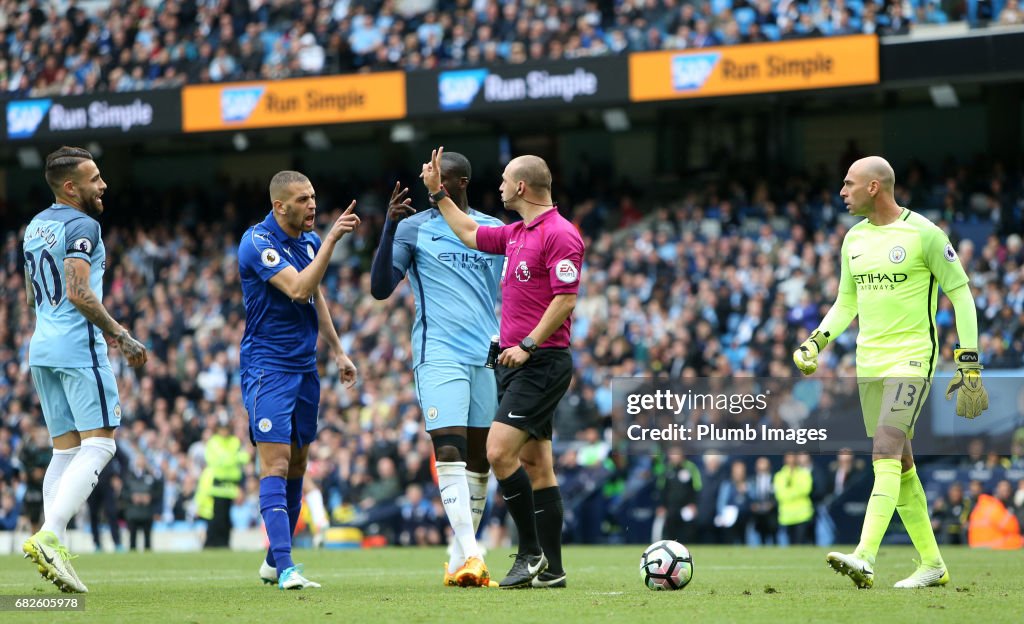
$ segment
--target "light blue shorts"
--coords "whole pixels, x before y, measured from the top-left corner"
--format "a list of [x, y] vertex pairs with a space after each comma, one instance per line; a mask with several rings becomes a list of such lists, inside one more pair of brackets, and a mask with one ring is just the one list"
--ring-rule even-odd
[[38, 366], [31, 366], [31, 373], [50, 435], [56, 437], [72, 431], [87, 431], [102, 428], [113, 428], [119, 426], [122, 412], [116, 382], [109, 364], [85, 368], [73, 368]]
[[430, 431], [445, 427], [460, 427], [489, 428], [497, 408], [497, 388], [494, 370], [481, 366], [466, 365], [448, 361], [423, 362], [414, 369], [417, 394], [424, 417], [426, 431]]

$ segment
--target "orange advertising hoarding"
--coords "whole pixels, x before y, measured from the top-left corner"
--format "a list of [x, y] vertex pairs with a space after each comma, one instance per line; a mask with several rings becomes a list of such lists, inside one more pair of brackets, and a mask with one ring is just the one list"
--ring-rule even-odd
[[185, 132], [194, 132], [389, 120], [405, 118], [406, 112], [406, 85], [404, 72], [382, 72], [377, 73], [294, 79], [275, 81], [189, 86], [182, 91], [183, 128]]
[[877, 37], [870, 35], [854, 35], [690, 50], [642, 52], [629, 55], [630, 101], [649, 101], [773, 92], [874, 84], [879, 82], [879, 46]]

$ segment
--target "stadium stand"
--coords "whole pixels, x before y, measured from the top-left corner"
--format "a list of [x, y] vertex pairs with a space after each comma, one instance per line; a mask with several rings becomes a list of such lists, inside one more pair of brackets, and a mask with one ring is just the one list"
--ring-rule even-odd
[[535, 0], [304, 0], [295, 3], [276, 0], [60, 0], [0, 0], [0, 97], [40, 97], [108, 91], [117, 92], [176, 87], [189, 83], [281, 78], [390, 69], [412, 70], [610, 55], [646, 50], [691, 48], [861, 33], [899, 36], [921, 26], [961, 22], [970, 27], [1021, 24], [1022, 14], [1017, 0], [955, 2], [935, 0], [892, 0], [881, 3], [841, 0], [800, 3], [789, 0], [714, 0], [710, 1], [648, 0], [554, 2]]

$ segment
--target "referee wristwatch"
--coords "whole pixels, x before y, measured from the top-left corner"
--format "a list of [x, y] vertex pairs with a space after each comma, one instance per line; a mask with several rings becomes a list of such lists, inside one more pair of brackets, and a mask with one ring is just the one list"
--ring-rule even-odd
[[528, 336], [520, 342], [518, 346], [524, 351], [532, 355], [536, 351], [538, 346], [533, 338]]
[[438, 191], [433, 193], [429, 193], [430, 198], [435, 204], [438, 203], [445, 198], [449, 196], [443, 184]]

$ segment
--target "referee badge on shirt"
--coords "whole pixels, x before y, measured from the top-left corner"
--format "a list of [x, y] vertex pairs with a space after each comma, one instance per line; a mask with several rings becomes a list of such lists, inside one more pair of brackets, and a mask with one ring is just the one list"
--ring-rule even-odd
[[563, 283], [572, 283], [578, 280], [579, 275], [579, 271], [572, 261], [564, 259], [557, 263], [555, 271], [556, 271], [556, 278]]
[[269, 432], [272, 428], [272, 421], [268, 418], [262, 418], [258, 424], [258, 428], [261, 432], [265, 433]]
[[890, 250], [889, 258], [892, 263], [897, 264], [901, 263], [906, 257], [906, 252], [904, 248], [900, 246], [896, 246]]
[[515, 275], [517, 280], [521, 282], [525, 282], [529, 281], [531, 277], [528, 265], [525, 261], [520, 261], [515, 270]]
[[261, 262], [267, 267], [273, 267], [278, 265], [280, 261], [280, 256], [276, 250], [268, 248], [263, 251], [261, 255]]

